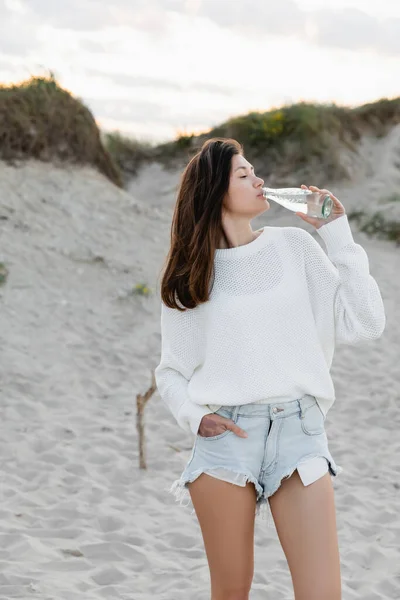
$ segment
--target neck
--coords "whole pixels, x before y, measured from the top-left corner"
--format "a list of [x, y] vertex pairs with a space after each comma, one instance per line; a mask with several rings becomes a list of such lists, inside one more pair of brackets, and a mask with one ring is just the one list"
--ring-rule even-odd
[[242, 246], [252, 242], [262, 233], [262, 230], [258, 230], [256, 231], [251, 231], [249, 235], [246, 231], [246, 235], [242, 236], [241, 235], [233, 236], [232, 235], [230, 239], [232, 240], [231, 245], [226, 244], [226, 239], [222, 236], [219, 244], [218, 249], [229, 249], [229, 248]]

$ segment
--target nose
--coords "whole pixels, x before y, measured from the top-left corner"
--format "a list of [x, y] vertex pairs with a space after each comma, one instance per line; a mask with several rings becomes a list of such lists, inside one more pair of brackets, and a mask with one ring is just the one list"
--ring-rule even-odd
[[258, 180], [256, 186], [257, 184], [257, 187], [263, 186], [264, 184], [264, 180], [261, 178], [257, 178]]

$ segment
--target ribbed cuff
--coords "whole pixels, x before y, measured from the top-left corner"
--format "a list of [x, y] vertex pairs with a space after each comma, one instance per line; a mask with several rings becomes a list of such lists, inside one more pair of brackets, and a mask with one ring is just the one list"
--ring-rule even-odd
[[182, 406], [179, 411], [178, 418], [178, 422], [182, 427], [182, 423], [189, 423], [189, 427], [193, 434], [197, 435], [201, 420], [205, 415], [213, 413], [206, 405], [199, 405], [194, 403], [187, 399]]
[[328, 254], [333, 254], [345, 246], [351, 243], [355, 243], [348, 219], [347, 214], [345, 214], [335, 219], [317, 229], [317, 231], [325, 243]]

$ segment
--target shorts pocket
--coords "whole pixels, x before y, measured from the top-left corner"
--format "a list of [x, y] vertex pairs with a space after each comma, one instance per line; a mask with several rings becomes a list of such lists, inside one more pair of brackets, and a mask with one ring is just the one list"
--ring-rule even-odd
[[[234, 418], [234, 407], [230, 408], [225, 407], [217, 410], [214, 414], [217, 414], [225, 418], [232, 420], [235, 424], [238, 420], [238, 411], [236, 411], [236, 415]], [[230, 429], [226, 429], [218, 435], [205, 437], [200, 435], [199, 432], [197, 435], [198, 439], [203, 440], [208, 442], [220, 440], [228, 435], [234, 433]]]
[[301, 426], [304, 433], [308, 435], [319, 435], [325, 432], [325, 418], [316, 400], [312, 405], [302, 410], [301, 421]]

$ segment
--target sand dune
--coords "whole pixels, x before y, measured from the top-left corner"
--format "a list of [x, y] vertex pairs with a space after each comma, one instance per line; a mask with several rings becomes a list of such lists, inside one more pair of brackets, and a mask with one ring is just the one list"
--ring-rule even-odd
[[[164, 491], [180, 473], [190, 453], [193, 438], [179, 428], [156, 393], [146, 408], [147, 471], [139, 471], [134, 397], [150, 385], [150, 371], [158, 363], [160, 348], [159, 315], [159, 274], [169, 241], [169, 226], [179, 173], [168, 173], [155, 163], [143, 169], [128, 191], [121, 191], [90, 168], [62, 168], [29, 161], [16, 168], [0, 163], [1, 261], [10, 269], [7, 283], [0, 288], [1, 316], [0, 551], [0, 597], [48, 600], [121, 600], [209, 600], [209, 573], [197, 519]], [[361, 347], [338, 347], [332, 370], [337, 399], [326, 420], [331, 453], [344, 469], [335, 484], [344, 599], [372, 600], [400, 598], [400, 434], [400, 376], [399, 372], [400, 306], [399, 252], [393, 243], [366, 237], [352, 225], [355, 238], [368, 252], [370, 268], [381, 289], [387, 312], [387, 328], [381, 339]], [[335, 192], [349, 211], [360, 204], [372, 209], [381, 190], [396, 191], [400, 183], [400, 128], [383, 140], [364, 140], [357, 161], [352, 160], [354, 175], [351, 184], [328, 182], [298, 182], [325, 186]], [[293, 599], [289, 571], [275, 531], [256, 526], [256, 557], [252, 600]], [[254, 229], [266, 224], [304, 226], [303, 221], [277, 206], [254, 221]], [[144, 282], [154, 290], [150, 297], [131, 295], [133, 285]]]

